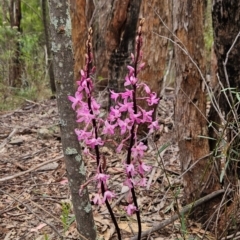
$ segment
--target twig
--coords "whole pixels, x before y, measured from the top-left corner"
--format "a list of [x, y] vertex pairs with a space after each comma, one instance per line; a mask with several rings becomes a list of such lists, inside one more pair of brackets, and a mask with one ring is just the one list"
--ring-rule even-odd
[[231, 239], [229, 240], [233, 239], [234, 236], [234, 240], [240, 239], [240, 232], [237, 232], [235, 235], [235, 233], [226, 237], [221, 238], [221, 240], [224, 240]]
[[62, 240], [63, 238], [63, 237], [52, 224], [49, 223], [40, 217], [35, 213], [34, 213], [28, 205], [22, 202], [10, 194], [0, 189], [0, 193], [1, 191], [2, 193], [7, 195], [13, 199], [18, 202], [22, 205], [26, 207], [30, 213], [31, 213], [38, 219], [42, 222], [48, 225]]
[[[149, 190], [152, 182], [152, 180], [155, 174], [156, 170], [158, 166], [158, 162], [155, 162], [155, 164], [150, 175], [147, 185], [146, 189]], [[162, 158], [163, 158], [164, 155], [167, 149], [168, 148], [165, 149], [161, 152], [159, 157]]]
[[14, 165], [18, 168], [23, 171], [26, 170], [27, 170], [27, 168], [18, 162], [13, 160], [7, 160], [5, 161]]
[[[217, 226], [220, 216], [219, 217], [221, 208], [223, 205], [223, 203], [226, 198], [226, 196], [228, 192], [230, 185], [230, 183], [229, 183], [223, 196], [218, 209], [217, 211], [217, 215], [215, 223], [216, 228], [217, 229]], [[215, 236], [217, 236], [217, 231], [216, 229], [215, 231]], [[210, 225], [210, 222], [209, 223]]]
[[5, 177], [0, 179], [0, 182], [2, 182], [13, 179], [17, 177], [21, 176], [25, 174], [33, 171], [49, 163], [60, 160], [64, 157], [62, 156], [64, 155], [60, 156], [54, 159], [49, 160], [31, 168], [23, 172], [18, 173], [14, 175]]
[[46, 148], [41, 148], [41, 149], [36, 151], [32, 153], [26, 154], [22, 156], [19, 157], [19, 159], [24, 160], [29, 159], [27, 158], [32, 158], [33, 156], [38, 154], [44, 151], [46, 151], [47, 148], [45, 147]]
[[[187, 213], [192, 210], [196, 207], [204, 203], [221, 194], [225, 192], [225, 190], [221, 189], [223, 190], [219, 190], [207, 195], [200, 199], [194, 202], [187, 205], [188, 206], [183, 207], [182, 211], [178, 214], [174, 214], [171, 218], [166, 220], [159, 224], [153, 227], [149, 230], [144, 232], [142, 232], [142, 237], [147, 237], [150, 233], [155, 232], [161, 229], [170, 224], [179, 218], [179, 215], [182, 216], [182, 215]], [[135, 236], [130, 239], [132, 240], [137, 240], [137, 236]]]
[[[231, 46], [226, 55], [225, 61], [223, 61], [223, 66], [225, 78], [227, 85], [229, 89], [229, 94], [232, 104], [230, 104], [228, 97], [226, 97], [226, 94], [225, 96], [230, 108], [232, 111], [236, 122], [239, 129], [238, 119], [238, 115], [235, 108], [232, 105], [234, 105], [234, 101], [230, 86], [230, 85], [227, 69], [227, 65], [229, 57], [229, 55], [234, 47], [237, 41], [240, 36], [240, 31], [235, 38]], [[225, 94], [225, 90], [224, 93]]]
[[19, 129], [15, 128], [13, 130], [9, 135], [3, 142], [0, 146], [0, 149], [2, 149], [11, 139], [17, 132], [17, 130]]

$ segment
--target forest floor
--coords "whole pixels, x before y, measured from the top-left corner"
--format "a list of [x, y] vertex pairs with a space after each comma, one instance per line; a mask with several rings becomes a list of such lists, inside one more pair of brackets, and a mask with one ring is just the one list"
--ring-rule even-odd
[[[26, 100], [25, 104], [19, 109], [9, 112], [0, 112], [0, 239], [5, 240], [13, 239], [18, 240], [55, 240], [60, 239], [59, 234], [66, 239], [79, 239], [71, 207], [71, 202], [61, 145], [61, 139], [58, 124], [58, 117], [56, 100], [49, 100], [37, 103]], [[163, 128], [160, 138], [156, 141], [150, 140], [145, 158], [146, 163], [153, 166], [148, 176], [148, 185], [147, 189], [137, 191], [138, 201], [141, 211], [143, 232], [148, 230], [176, 214], [176, 205], [180, 210], [184, 202], [180, 174], [180, 168], [178, 158], [178, 148], [174, 140], [173, 119], [173, 92], [168, 92], [161, 101], [158, 110], [158, 116]], [[110, 160], [110, 164], [107, 172], [112, 175], [111, 184], [117, 194], [112, 204], [125, 240], [131, 238], [137, 230], [136, 216], [127, 216], [125, 212], [127, 189], [121, 184], [122, 174], [119, 170], [123, 156], [115, 154], [113, 150], [105, 147], [103, 150]], [[184, 239], [183, 235], [189, 237], [185, 239], [200, 239], [203, 234], [210, 236], [197, 224], [190, 221], [186, 224], [178, 220], [153, 233], [147, 239]], [[114, 232], [114, 227], [106, 210], [105, 206], [97, 207], [93, 206], [94, 217], [100, 239], [116, 239]], [[94, 187], [90, 186], [89, 190], [91, 199], [94, 193]], [[160, 154], [156, 154], [156, 149], [160, 150]], [[207, 237], [203, 239], [214, 239]]]

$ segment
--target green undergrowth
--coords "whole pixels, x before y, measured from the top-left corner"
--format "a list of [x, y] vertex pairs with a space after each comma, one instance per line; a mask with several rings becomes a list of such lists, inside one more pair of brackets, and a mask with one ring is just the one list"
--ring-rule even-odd
[[35, 86], [26, 88], [16, 89], [5, 86], [1, 84], [0, 85], [0, 112], [13, 110], [19, 108], [28, 100], [35, 102], [42, 101], [42, 100], [50, 98], [51, 94], [51, 92], [49, 88], [48, 87], [44, 87], [40, 90], [36, 87]]

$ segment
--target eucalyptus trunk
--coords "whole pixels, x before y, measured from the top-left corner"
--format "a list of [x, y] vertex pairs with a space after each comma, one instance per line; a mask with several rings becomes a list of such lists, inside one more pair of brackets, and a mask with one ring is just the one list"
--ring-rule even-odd
[[71, 104], [68, 99], [68, 95], [75, 96], [74, 77], [74, 67], [72, 47], [70, 11], [66, 0], [49, 0], [50, 14], [50, 29], [51, 35], [55, 77], [57, 98], [58, 107], [60, 119], [61, 137], [62, 145], [70, 188], [72, 198], [73, 208], [76, 217], [77, 227], [78, 230], [81, 235], [79, 239], [96, 239], [96, 232], [92, 212], [92, 208], [90, 203], [87, 189], [83, 190], [83, 195], [79, 197], [79, 188], [86, 180], [86, 176], [85, 165], [81, 155], [81, 149], [74, 130], [78, 127], [75, 121], [76, 117], [74, 112], [71, 107]]
[[[176, 75], [176, 84], [175, 89], [176, 93], [175, 116], [175, 120], [179, 150], [179, 158], [183, 175], [183, 181], [185, 197], [187, 203], [191, 203], [204, 196], [216, 190], [220, 189], [220, 186], [214, 162], [209, 154], [209, 148], [206, 112], [206, 93], [204, 90], [204, 79], [206, 72], [204, 49], [203, 27], [205, 6], [202, 0], [178, 0], [173, 2], [173, 20], [174, 32], [176, 35], [175, 42], [185, 49], [185, 53], [179, 46], [175, 45]], [[204, 222], [210, 217], [214, 210], [214, 206], [218, 201], [214, 200], [198, 208], [194, 215], [198, 219]]]

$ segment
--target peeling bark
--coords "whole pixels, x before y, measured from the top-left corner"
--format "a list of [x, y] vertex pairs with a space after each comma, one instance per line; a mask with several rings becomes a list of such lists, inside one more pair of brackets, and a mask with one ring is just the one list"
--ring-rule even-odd
[[54, 65], [54, 69], [57, 94], [57, 100], [60, 118], [60, 122], [62, 146], [64, 154], [69, 183], [72, 199], [73, 207], [76, 218], [77, 228], [81, 235], [80, 239], [96, 239], [96, 230], [95, 230], [93, 217], [87, 189], [83, 190], [83, 196], [79, 197], [79, 188], [84, 182], [85, 184], [86, 176], [85, 166], [81, 154], [81, 149], [74, 130], [77, 126], [75, 119], [75, 114], [71, 107], [71, 104], [68, 99], [68, 95], [74, 95], [75, 91], [73, 82], [74, 80], [74, 73], [73, 69], [74, 67], [71, 36], [71, 23], [69, 10], [67, 1], [61, 0], [49, 0], [50, 12], [50, 18], [51, 20], [50, 29], [52, 40], [52, 46]]

